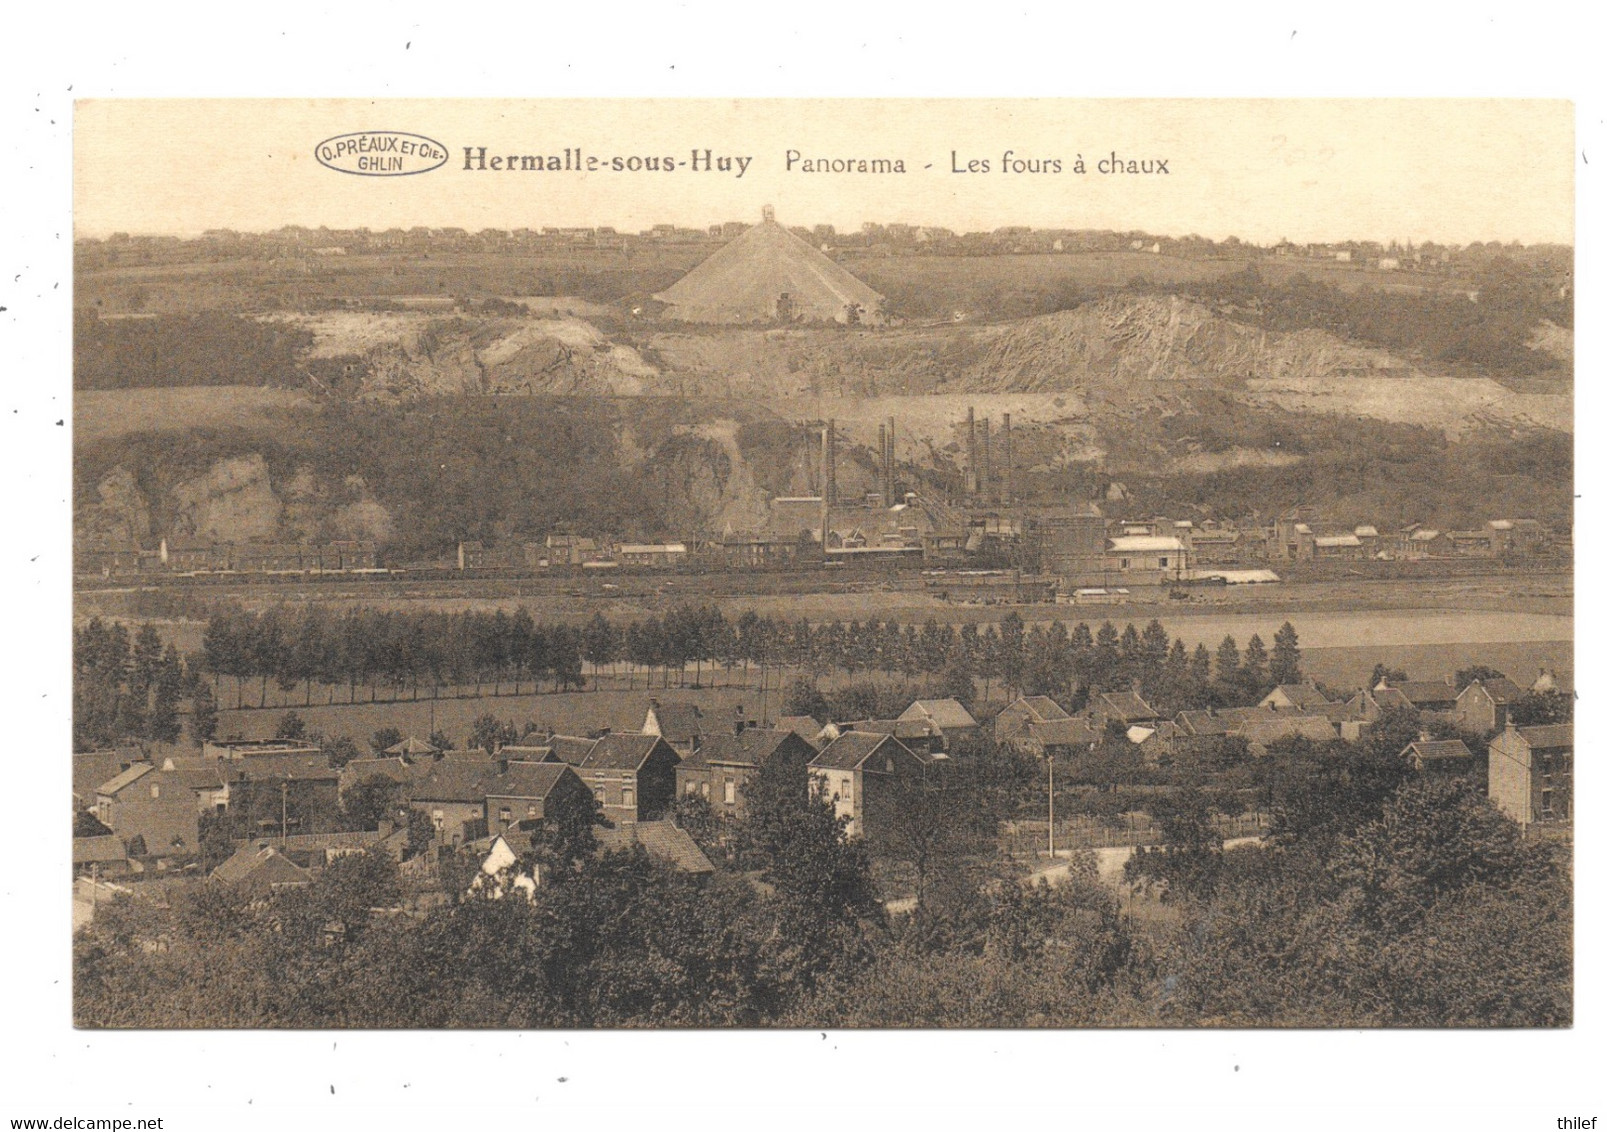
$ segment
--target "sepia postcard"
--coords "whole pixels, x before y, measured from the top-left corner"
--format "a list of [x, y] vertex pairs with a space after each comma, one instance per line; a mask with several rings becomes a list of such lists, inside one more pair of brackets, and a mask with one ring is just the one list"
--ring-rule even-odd
[[72, 191], [72, 1024], [82, 1029], [1566, 1028], [1573, 1024], [1574, 107], [1545, 100], [213, 100], [91, 98], [75, 104]]

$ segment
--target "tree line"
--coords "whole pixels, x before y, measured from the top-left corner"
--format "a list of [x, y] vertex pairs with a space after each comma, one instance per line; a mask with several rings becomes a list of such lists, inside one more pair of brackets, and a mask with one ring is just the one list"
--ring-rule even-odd
[[1201, 642], [1191, 650], [1154, 619], [1141, 628], [1051, 621], [1028, 624], [1014, 610], [997, 623], [952, 625], [929, 619], [919, 626], [886, 619], [819, 622], [762, 616], [750, 610], [731, 620], [716, 606], [682, 604], [660, 614], [617, 623], [598, 612], [582, 625], [535, 621], [527, 611], [402, 612], [357, 608], [334, 613], [319, 605], [251, 611], [236, 607], [217, 608], [208, 619], [198, 663], [208, 673], [234, 680], [234, 706], [245, 707], [250, 683], [259, 707], [266, 706], [270, 681], [287, 694], [300, 688], [308, 706], [317, 694], [334, 704], [337, 688], [346, 688], [345, 702], [377, 699], [382, 687], [393, 694], [438, 697], [443, 688], [474, 686], [476, 694], [584, 688], [588, 667], [593, 678], [622, 668], [631, 688], [640, 675], [645, 686], [701, 685], [706, 667], [712, 674], [789, 669], [820, 677], [830, 674], [943, 678], [949, 688], [982, 681], [984, 699], [999, 692], [1081, 696], [1095, 690], [1138, 689], [1159, 711], [1255, 703], [1274, 685], [1301, 682], [1300, 648], [1294, 625], [1285, 622], [1269, 647], [1255, 634], [1242, 649], [1230, 634], [1212, 651]]

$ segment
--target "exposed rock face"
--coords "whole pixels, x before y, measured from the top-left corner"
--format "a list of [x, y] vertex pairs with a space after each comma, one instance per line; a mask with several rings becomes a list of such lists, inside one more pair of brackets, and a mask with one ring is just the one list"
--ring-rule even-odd
[[127, 467], [118, 465], [96, 485], [96, 501], [75, 509], [77, 532], [80, 538], [123, 545], [146, 543], [152, 533], [150, 508], [133, 474]]
[[266, 461], [259, 453], [216, 461], [204, 476], [177, 483], [170, 491], [174, 510], [172, 534], [223, 541], [270, 539], [278, 536], [283, 505], [271, 487]]

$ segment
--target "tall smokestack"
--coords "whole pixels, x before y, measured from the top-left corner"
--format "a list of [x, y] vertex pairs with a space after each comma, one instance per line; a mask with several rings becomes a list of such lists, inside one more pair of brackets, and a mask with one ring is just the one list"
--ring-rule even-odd
[[833, 455], [834, 441], [834, 421], [830, 421], [822, 429], [821, 438], [822, 482], [820, 516], [820, 536], [823, 558], [828, 544], [831, 502], [834, 489]]
[[836, 436], [834, 419], [829, 419], [823, 435], [823, 459], [824, 463], [822, 489], [823, 498], [830, 506], [837, 503], [837, 486], [835, 473], [836, 459]]
[[887, 423], [883, 422], [876, 425], [876, 489], [881, 495], [883, 503], [887, 502]]
[[990, 431], [990, 418], [984, 418], [980, 421], [981, 471], [979, 485], [979, 493], [985, 497], [991, 492], [992, 482]]
[[1011, 416], [1007, 411], [1003, 416], [1003, 431], [1002, 440], [1004, 465], [1003, 500], [1007, 504], [1013, 502], [1013, 452]]
[[895, 502], [893, 498], [896, 488], [896, 420], [890, 416], [887, 423], [887, 431], [886, 485], [885, 498], [889, 507]]
[[980, 479], [978, 457], [976, 420], [973, 406], [967, 409], [967, 452], [968, 462], [967, 477], [971, 494], [975, 494], [980, 491]]

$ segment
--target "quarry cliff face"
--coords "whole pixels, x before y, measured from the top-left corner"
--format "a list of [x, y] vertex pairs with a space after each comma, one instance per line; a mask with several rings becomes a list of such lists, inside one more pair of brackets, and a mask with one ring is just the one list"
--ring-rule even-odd
[[1450, 435], [1487, 422], [1571, 429], [1567, 394], [1515, 392], [1492, 380], [1435, 374], [1385, 349], [1364, 346], [1319, 329], [1272, 333], [1176, 295], [1113, 295], [1066, 311], [999, 324], [910, 326], [880, 330], [726, 327], [698, 330], [644, 322], [628, 343], [575, 316], [398, 321], [396, 316], [345, 316], [347, 323], [317, 322], [315, 354], [362, 348], [368, 361], [364, 395], [400, 399], [446, 394], [645, 396], [796, 402], [970, 395], [1051, 394], [1107, 408], [1172, 384], [1221, 389], [1250, 404], [1275, 405], [1291, 411], [1351, 415], [1443, 428]]

